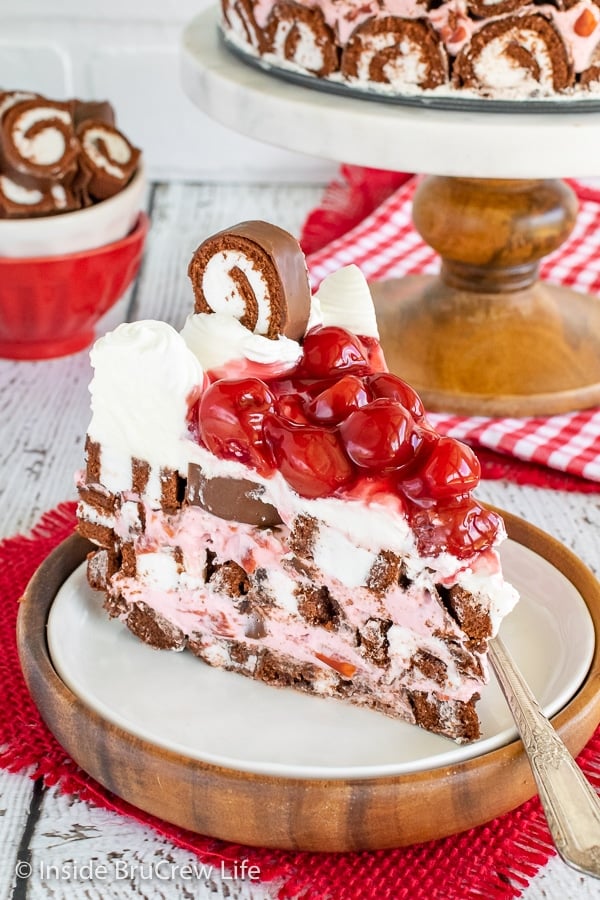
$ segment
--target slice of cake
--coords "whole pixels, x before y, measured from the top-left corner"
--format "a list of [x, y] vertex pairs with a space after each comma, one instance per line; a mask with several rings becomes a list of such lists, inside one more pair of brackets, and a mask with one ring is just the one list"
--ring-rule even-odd
[[167, 323], [148, 321], [123, 324], [93, 346], [92, 417], [86, 440], [86, 470], [79, 475], [79, 531], [97, 546], [88, 558], [88, 582], [104, 594], [107, 613], [122, 620], [134, 634], [154, 647], [191, 651], [207, 663], [274, 684], [364, 705], [464, 743], [480, 735], [475, 704], [488, 677], [486, 645], [518, 598], [514, 589], [503, 580], [497, 549], [505, 534], [501, 519], [471, 496], [481, 471], [470, 448], [433, 430], [413, 389], [385, 369], [369, 287], [357, 267], [344, 268], [327, 278], [312, 298], [303, 254], [292, 235], [264, 222], [247, 222], [209, 238], [196, 250], [189, 268], [196, 305], [180, 334]]

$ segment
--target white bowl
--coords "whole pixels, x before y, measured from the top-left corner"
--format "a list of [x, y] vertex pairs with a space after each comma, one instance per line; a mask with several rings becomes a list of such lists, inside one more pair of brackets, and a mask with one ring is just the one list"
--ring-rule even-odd
[[0, 257], [19, 257], [17, 258], [63, 255], [95, 248], [118, 241], [129, 233], [137, 221], [145, 187], [145, 172], [140, 164], [134, 177], [124, 190], [110, 198], [83, 209], [57, 215], [26, 219], [0, 219]]

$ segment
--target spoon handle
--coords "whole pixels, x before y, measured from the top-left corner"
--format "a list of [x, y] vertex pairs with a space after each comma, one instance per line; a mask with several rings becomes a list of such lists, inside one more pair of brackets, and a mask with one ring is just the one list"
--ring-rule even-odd
[[549, 828], [558, 853], [567, 864], [584, 873], [600, 878], [600, 800], [560, 738], [544, 714], [524, 679], [501, 640], [497, 637], [489, 641], [489, 658], [516, 724], [532, 769]]

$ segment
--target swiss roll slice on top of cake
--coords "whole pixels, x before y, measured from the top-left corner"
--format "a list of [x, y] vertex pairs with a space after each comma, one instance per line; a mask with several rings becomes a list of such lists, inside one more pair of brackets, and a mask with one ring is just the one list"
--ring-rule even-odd
[[245, 222], [212, 236], [198, 246], [189, 267], [196, 305], [180, 333], [163, 321], [125, 323], [98, 340], [93, 348], [92, 415], [86, 439], [86, 466], [79, 476], [78, 530], [96, 546], [88, 557], [88, 581], [103, 594], [108, 615], [121, 619], [136, 636], [156, 648], [188, 649], [206, 662], [265, 682], [363, 705], [465, 743], [480, 736], [476, 702], [488, 679], [487, 642], [519, 598], [502, 574], [497, 548], [506, 536], [501, 518], [473, 497], [481, 472], [471, 448], [432, 429], [416, 391], [386, 369], [369, 287], [357, 266], [344, 267], [326, 278], [312, 296], [305, 260], [297, 241], [284, 230], [265, 222]]

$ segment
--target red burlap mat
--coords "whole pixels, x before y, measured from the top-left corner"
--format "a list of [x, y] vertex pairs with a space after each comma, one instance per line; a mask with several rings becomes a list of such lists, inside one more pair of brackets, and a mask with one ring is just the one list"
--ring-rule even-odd
[[[301, 239], [315, 288], [326, 275], [342, 266], [355, 262], [371, 281], [439, 271], [439, 257], [420, 237], [412, 224], [412, 199], [420, 177], [343, 164], [339, 177], [327, 189], [319, 207], [311, 212], [304, 223]], [[600, 491], [600, 408], [544, 417], [510, 418], [469, 417], [437, 413], [428, 417], [439, 431], [465, 441], [481, 452], [484, 477], [507, 477], [521, 482], [556, 488]], [[571, 184], [579, 199], [579, 211], [575, 227], [568, 240], [542, 263], [541, 276], [544, 280], [593, 294], [600, 294], [600, 190], [574, 180]]]
[[[74, 531], [75, 503], [65, 503], [44, 516], [30, 536], [17, 536], [0, 543], [0, 766], [15, 772], [29, 769], [33, 776], [89, 802], [142, 822], [208, 864], [230, 866], [243, 858], [260, 868], [262, 881], [277, 884], [278, 897], [299, 900], [402, 900], [474, 900], [516, 897], [554, 852], [539, 803], [535, 798], [513, 812], [470, 831], [441, 840], [395, 850], [341, 854], [294, 853], [237, 846], [186, 832], [139, 811], [105, 790], [71, 761], [44, 725], [28, 693], [19, 666], [15, 636], [18, 600], [33, 572], [54, 547]], [[600, 736], [598, 732], [578, 759], [591, 782], [600, 789]]]

